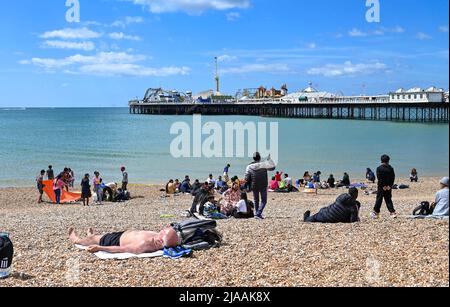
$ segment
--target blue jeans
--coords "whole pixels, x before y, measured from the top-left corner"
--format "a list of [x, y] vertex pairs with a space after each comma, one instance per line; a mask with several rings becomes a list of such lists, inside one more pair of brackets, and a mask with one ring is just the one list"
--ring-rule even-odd
[[266, 206], [267, 205], [268, 193], [267, 189], [260, 190], [262, 191], [254, 190], [253, 193], [255, 206], [256, 216], [261, 217]]
[[56, 189], [58, 190], [54, 190], [55, 195], [56, 199], [56, 204], [60, 204], [61, 194], [61, 189]]

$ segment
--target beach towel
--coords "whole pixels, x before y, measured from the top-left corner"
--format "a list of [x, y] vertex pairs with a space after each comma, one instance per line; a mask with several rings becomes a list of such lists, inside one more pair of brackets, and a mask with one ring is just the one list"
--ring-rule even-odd
[[[115, 254], [104, 252], [98, 252], [94, 254], [94, 255], [100, 259], [105, 260], [125, 260], [135, 258], [141, 258], [139, 259], [148, 258], [152, 258], [163, 257], [164, 253], [165, 252], [161, 250], [153, 253], [150, 253], [137, 255], [129, 253], [123, 253]], [[82, 250], [86, 250], [89, 248], [84, 246], [79, 245], [75, 245], [78, 249]]]
[[[73, 193], [62, 190], [61, 198], [60, 203], [62, 204], [66, 203], [70, 203], [78, 201], [81, 199], [81, 193]], [[56, 203], [56, 198], [55, 194], [53, 190], [53, 181], [51, 180], [42, 181], [44, 186], [43, 190], [49, 199], [54, 203]]]
[[350, 187], [353, 188], [358, 188], [365, 189], [369, 187], [365, 184], [361, 183], [353, 183], [355, 184], [351, 184]]
[[309, 194], [318, 194], [318, 193], [317, 189], [313, 189], [307, 188], [304, 190], [304, 193]]

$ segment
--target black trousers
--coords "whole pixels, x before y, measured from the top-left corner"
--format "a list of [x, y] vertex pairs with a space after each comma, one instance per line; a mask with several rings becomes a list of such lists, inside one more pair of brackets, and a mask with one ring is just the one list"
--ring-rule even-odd
[[392, 199], [392, 190], [386, 191], [383, 190], [383, 188], [378, 188], [376, 203], [374, 209], [375, 213], [379, 213], [381, 212], [381, 208], [384, 200], [390, 213], [394, 213], [396, 212]]

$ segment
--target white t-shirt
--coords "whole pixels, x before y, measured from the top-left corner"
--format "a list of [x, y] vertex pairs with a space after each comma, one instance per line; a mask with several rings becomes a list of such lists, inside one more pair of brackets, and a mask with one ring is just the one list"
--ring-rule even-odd
[[237, 204], [236, 206], [238, 211], [238, 212], [243, 213], [248, 213], [247, 210], [247, 204], [245, 200], [240, 200]]

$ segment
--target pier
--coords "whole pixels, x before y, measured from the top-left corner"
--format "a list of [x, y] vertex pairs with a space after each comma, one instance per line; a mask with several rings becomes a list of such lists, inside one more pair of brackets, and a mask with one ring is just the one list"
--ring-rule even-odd
[[195, 114], [210, 115], [236, 115], [284, 118], [335, 119], [358, 120], [396, 121], [403, 122], [449, 123], [449, 103], [443, 103], [335, 103], [274, 103], [234, 103], [212, 104], [180, 104], [162, 103], [158, 104], [150, 103], [130, 103], [130, 114], [155, 115], [191, 115]]

